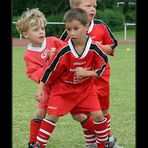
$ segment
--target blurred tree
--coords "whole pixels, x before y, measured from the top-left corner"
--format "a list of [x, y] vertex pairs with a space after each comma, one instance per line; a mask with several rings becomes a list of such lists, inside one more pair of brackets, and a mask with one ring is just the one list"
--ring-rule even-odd
[[97, 0], [97, 9], [102, 10], [103, 10], [107, 8], [112, 9], [116, 7], [116, 0]]
[[[27, 4], [25, 0], [13, 0], [12, 8], [12, 12], [13, 14], [11, 15], [16, 16], [17, 16], [21, 14], [23, 10], [24, 11], [27, 7]], [[24, 8], [25, 8], [25, 9], [24, 10]]]
[[58, 14], [62, 12], [64, 12], [69, 9], [69, 0], [44, 0], [43, 2], [39, 0], [13, 0], [13, 4], [12, 9], [13, 7], [12, 13], [13, 11], [13, 16], [17, 16], [22, 14], [22, 12], [26, 10], [28, 8], [38, 8], [46, 15], [54, 15]]
[[125, 18], [125, 22], [135, 22], [135, 18], [136, 12], [135, 10], [136, 8], [134, 3], [136, 2], [130, 3], [132, 2], [128, 0], [124, 0], [123, 11], [124, 16]]

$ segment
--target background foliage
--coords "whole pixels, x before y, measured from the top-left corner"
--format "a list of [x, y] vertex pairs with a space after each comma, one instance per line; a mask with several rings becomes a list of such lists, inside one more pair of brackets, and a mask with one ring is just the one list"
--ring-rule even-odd
[[[135, 0], [98, 0], [97, 3], [97, 11], [96, 18], [102, 20], [110, 27], [112, 31], [122, 31], [123, 29], [123, 23], [127, 22], [130, 23], [135, 23], [136, 21], [136, 7]], [[46, 17], [48, 22], [62, 22], [64, 13], [70, 8], [69, 4], [69, 0], [44, 0], [43, 2], [39, 0], [13, 0], [13, 4], [12, 6], [13, 10], [12, 13], [13, 17], [13, 21], [17, 21], [20, 16], [24, 10], [25, 11], [28, 8], [38, 8], [44, 13]], [[53, 27], [52, 25], [48, 25], [46, 32], [48, 36], [55, 36], [59, 37], [62, 33], [64, 29], [64, 25], [56, 25]], [[12, 26], [12, 35], [18, 39], [19, 35], [15, 27], [15, 23]], [[118, 2], [124, 2], [124, 4], [117, 5]], [[130, 4], [133, 3], [135, 4]]]

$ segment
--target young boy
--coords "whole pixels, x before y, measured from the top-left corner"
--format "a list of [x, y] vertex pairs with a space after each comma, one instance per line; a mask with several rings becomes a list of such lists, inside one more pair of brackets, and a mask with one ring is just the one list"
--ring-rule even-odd
[[86, 35], [88, 28], [88, 20], [86, 12], [82, 9], [69, 9], [64, 16], [65, 27], [70, 38], [66, 44], [60, 49], [55, 52], [57, 52], [53, 57], [49, 63], [40, 81], [38, 89], [36, 93], [36, 100], [41, 102], [44, 95], [43, 87], [48, 86], [52, 85], [47, 110], [47, 118], [42, 120], [41, 126], [39, 132], [37, 136], [37, 140], [34, 148], [45, 148], [50, 137], [56, 125], [58, 118], [70, 112], [72, 114], [78, 114], [82, 113], [89, 114], [93, 117], [93, 124], [95, 131], [96, 137], [96, 141], [99, 148], [104, 148], [108, 137], [107, 120], [102, 113], [95, 86], [93, 79], [101, 76], [106, 66], [108, 61], [108, 57], [98, 45], [90, 37]]
[[[28, 77], [32, 80], [37, 83], [39, 83], [45, 67], [48, 61], [54, 52], [54, 48], [52, 47], [59, 48], [64, 42], [57, 38], [53, 37], [45, 37], [45, 33], [46, 19], [43, 13], [37, 8], [25, 11], [17, 22], [16, 26], [18, 31], [18, 32], [22, 34], [24, 38], [28, 39], [30, 42], [24, 54], [24, 59], [26, 63], [26, 73]], [[30, 139], [28, 145], [29, 148], [33, 147], [34, 142], [35, 144], [37, 134], [41, 124], [42, 119], [45, 117], [46, 113], [47, 104], [50, 92], [50, 88], [48, 87], [44, 87], [44, 91], [45, 95], [43, 101], [38, 104], [38, 107], [36, 113], [36, 117], [30, 121]]]
[[[117, 41], [110, 29], [100, 20], [94, 19], [96, 15], [96, 7], [97, 5], [96, 0], [70, 0], [70, 4], [71, 8], [80, 8], [86, 11], [87, 14], [89, 19], [89, 28], [87, 34], [92, 37], [92, 39], [98, 42], [98, 43], [104, 50], [107, 54], [113, 56], [114, 54], [115, 47], [117, 46]], [[110, 96], [110, 83], [109, 85], [110, 79], [110, 66], [109, 63], [100, 78], [94, 80], [97, 89], [98, 97], [103, 113], [104, 117], [108, 118], [107, 119], [109, 134], [111, 129], [110, 124], [111, 120], [110, 119], [110, 115], [108, 111], [109, 110], [110, 102], [109, 98]], [[84, 130], [84, 134], [88, 148], [93, 146], [95, 142], [95, 134], [93, 129], [92, 118], [87, 116], [83, 114], [79, 115], [73, 115], [73, 118], [81, 123], [81, 125]], [[108, 148], [112, 148], [114, 145], [116, 140], [110, 133], [108, 140]], [[65, 30], [61, 37], [62, 40], [67, 41], [69, 37], [68, 36], [67, 30]], [[117, 143], [116, 146], [117, 148]], [[87, 128], [87, 132], [86, 130]]]

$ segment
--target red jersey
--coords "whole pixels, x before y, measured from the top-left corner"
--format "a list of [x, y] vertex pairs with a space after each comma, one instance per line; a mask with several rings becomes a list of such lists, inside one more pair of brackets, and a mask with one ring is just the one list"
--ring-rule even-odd
[[[87, 34], [88, 34], [93, 40], [101, 42], [101, 44], [106, 45], [110, 45], [112, 49], [116, 49], [115, 48], [117, 45], [117, 40], [113, 34], [110, 29], [105, 23], [100, 20], [96, 19], [95, 19], [91, 21], [89, 27]], [[60, 38], [65, 41], [67, 41], [69, 39], [66, 29], [61, 36]], [[113, 54], [114, 53], [110, 54], [113, 55]]]
[[[61, 40], [55, 37], [48, 37], [46, 38], [45, 38], [41, 47], [33, 47], [31, 46], [33, 45], [29, 44], [27, 49], [24, 54], [24, 59], [26, 63], [26, 74], [29, 78], [37, 83], [39, 83], [39, 82], [44, 71], [44, 69], [46, 65], [48, 62], [49, 58], [50, 50], [52, 47], [59, 48], [64, 42]], [[50, 93], [50, 87], [44, 87], [44, 98], [43, 102], [37, 104], [39, 109], [47, 108], [47, 105]]]
[[[101, 44], [106, 45], [110, 45], [112, 49], [115, 49], [115, 48], [117, 45], [117, 41], [113, 34], [107, 25], [100, 20], [96, 19], [95, 19], [90, 22], [89, 28], [87, 33], [93, 40], [101, 42]], [[103, 75], [101, 77], [102, 79], [108, 83], [109, 83], [110, 67], [110, 65], [108, 64]], [[67, 41], [69, 39], [66, 29], [63, 34], [62, 34], [60, 38], [65, 41]], [[96, 84], [96, 85], [100, 85], [100, 81], [99, 83], [98, 80], [94, 80], [97, 81]], [[114, 50], [113, 50], [111, 54], [109, 55], [114, 56]], [[105, 76], [108, 75], [108, 77]]]
[[64, 42], [61, 40], [55, 37], [49, 37], [45, 38], [41, 47], [33, 47], [31, 46], [33, 45], [29, 44], [27, 49], [24, 54], [24, 59], [26, 63], [26, 73], [29, 78], [37, 83], [39, 83], [40, 80], [43, 73], [45, 67], [49, 59], [49, 53], [51, 48], [53, 47], [57, 48], [61, 47], [61, 46]]
[[[103, 21], [96, 19], [95, 19], [90, 22], [89, 28], [87, 33], [93, 40], [101, 42], [101, 44], [106, 45], [110, 45], [112, 49], [114, 49], [117, 47], [117, 40], [109, 28]], [[102, 75], [102, 76], [97, 79], [94, 79], [95, 84], [98, 91], [98, 96], [101, 106], [102, 110], [107, 110], [109, 107], [109, 102], [110, 104], [109, 98], [110, 84], [109, 86], [110, 76], [110, 67], [109, 62], [108, 64]], [[61, 39], [65, 41], [67, 41], [69, 37], [68, 36], [66, 29], [61, 36]], [[115, 50], [113, 50], [111, 54], [109, 55], [114, 56], [114, 54]]]
[[49, 64], [46, 69], [42, 78], [41, 81], [44, 82], [46, 86], [52, 85], [50, 94], [50, 98], [48, 102], [47, 113], [49, 114], [53, 114], [57, 116], [61, 116], [66, 114], [70, 112], [70, 113], [74, 114], [85, 113], [89, 113], [93, 111], [96, 111], [101, 110], [100, 103], [99, 103], [95, 85], [93, 81], [93, 78], [89, 77], [78, 77], [76, 74], [76, 68], [81, 67], [85, 68], [89, 70], [93, 70], [100, 76], [103, 72], [106, 66], [108, 61], [108, 57], [107, 56], [99, 46], [89, 37], [87, 41], [86, 45], [82, 53], [83, 54], [78, 54], [75, 49], [71, 40], [70, 40], [60, 49], [57, 52], [49, 62]]
[[78, 77], [75, 72], [75, 71], [77, 67], [81, 67], [85, 68], [89, 70], [94, 70], [100, 77], [103, 72], [106, 66], [108, 61], [108, 57], [107, 56], [99, 46], [95, 44], [95, 41], [91, 41], [93, 40], [89, 37], [86, 44], [85, 48], [81, 55], [78, 54], [75, 49], [71, 40], [69, 40], [67, 45], [66, 45], [61, 49], [58, 52], [51, 61], [46, 69], [44, 74], [41, 80], [42, 81], [46, 84], [46, 83], [51, 85], [53, 83], [58, 79], [63, 83], [72, 84], [76, 85], [87, 81], [88, 82], [93, 78], [88, 77], [82, 78], [84, 77]]

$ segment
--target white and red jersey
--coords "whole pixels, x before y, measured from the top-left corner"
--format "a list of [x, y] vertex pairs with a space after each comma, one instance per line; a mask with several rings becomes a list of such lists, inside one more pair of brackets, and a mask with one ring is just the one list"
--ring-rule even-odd
[[88, 31], [88, 35], [92, 37], [93, 40], [101, 42], [102, 45], [110, 45], [112, 49], [116, 49], [115, 48], [117, 45], [117, 40], [113, 34], [110, 29], [105, 23], [100, 20], [92, 20], [89, 27]]
[[[101, 42], [102, 45], [110, 45], [112, 49], [115, 49], [117, 45], [117, 40], [113, 34], [110, 29], [103, 21], [96, 19], [95, 19], [91, 21], [89, 27], [87, 34], [94, 40], [100, 42]], [[67, 41], [69, 39], [66, 29], [61, 36], [60, 38], [65, 41]], [[113, 56], [114, 54], [114, 50], [111, 54]]]
[[39, 83], [40, 80], [43, 74], [44, 70], [45, 67], [49, 59], [50, 50], [53, 46], [54, 47], [58, 49], [64, 42], [65, 44], [65, 42], [55, 37], [49, 37], [45, 38], [41, 47], [33, 47], [31, 46], [33, 45], [29, 44], [27, 49], [24, 54], [24, 59], [26, 63], [26, 73], [29, 78], [37, 83]]
[[[114, 56], [115, 49], [117, 46], [118, 45], [117, 40], [113, 34], [110, 29], [103, 21], [96, 19], [95, 19], [90, 22], [89, 27], [87, 34], [94, 40], [98, 42], [101, 42], [102, 45], [111, 45], [109, 46], [113, 49], [111, 54], [109, 55]], [[109, 83], [110, 79], [110, 67], [109, 62], [101, 77], [97, 78], [99, 79], [94, 79], [95, 84], [98, 92], [98, 96], [101, 106], [102, 110], [106, 110], [109, 109], [109, 105], [110, 103], [109, 99], [110, 95], [110, 87]], [[65, 41], [67, 41], [69, 39], [66, 29], [61, 36], [60, 38]]]
[[[96, 19], [95, 19], [91, 21], [89, 27], [87, 34], [93, 39], [91, 40], [94, 40], [98, 42], [101, 42], [101, 44], [106, 45], [110, 45], [112, 49], [114, 49], [115, 49], [117, 45], [117, 41], [115, 37], [109, 28], [103, 21]], [[105, 70], [105, 71], [101, 77], [104, 81], [106, 84], [106, 82], [109, 83], [110, 67], [110, 65], [108, 64]], [[67, 41], [69, 39], [66, 29], [61, 36], [60, 38], [65, 41]], [[94, 80], [97, 81], [96, 84], [97, 85], [102, 85], [102, 80], [100, 84], [99, 79]], [[114, 50], [112, 51], [111, 56], [114, 56], [114, 52], [116, 52]]]
[[89, 77], [82, 78], [84, 77], [78, 77], [75, 72], [77, 67], [81, 67], [85, 68], [89, 70], [93, 70], [100, 76], [103, 72], [106, 66], [108, 61], [108, 57], [107, 56], [99, 46], [89, 37], [87, 41], [86, 45], [81, 55], [78, 54], [75, 49], [71, 40], [68, 41], [68, 45], [66, 42], [66, 45], [58, 51], [57, 52], [49, 63], [49, 64], [47, 67], [41, 80], [43, 82], [46, 84], [50, 85], [54, 83], [57, 79], [62, 83], [70, 84], [74, 85], [81, 84], [84, 82], [88, 82], [88, 83], [93, 79]]

